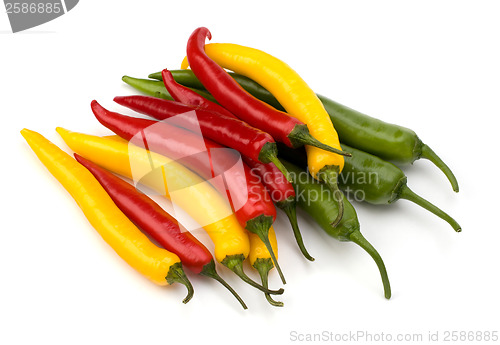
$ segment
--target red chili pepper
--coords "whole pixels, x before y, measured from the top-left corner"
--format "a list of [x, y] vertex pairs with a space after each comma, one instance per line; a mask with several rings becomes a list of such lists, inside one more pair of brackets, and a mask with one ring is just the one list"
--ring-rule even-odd
[[176, 160], [208, 180], [216, 176], [225, 176], [226, 187], [215, 182], [215, 186], [222, 194], [226, 194], [226, 188], [237, 218], [243, 228], [258, 235], [266, 245], [273, 259], [274, 264], [284, 283], [284, 278], [269, 241], [269, 229], [272, 225], [276, 217], [276, 210], [267, 191], [257, 176], [251, 173], [249, 168], [246, 164], [242, 163], [243, 171], [233, 168], [239, 157], [232, 154], [233, 151], [213, 141], [199, 136], [195, 133], [186, 130], [163, 122], [131, 117], [112, 112], [107, 110], [94, 100], [91, 104], [92, 111], [100, 123], [118, 135], [126, 140], [138, 141], [138, 144], [146, 145], [149, 150], [159, 153]]
[[205, 52], [205, 38], [211, 39], [211, 32], [206, 28], [202, 27], [196, 29], [189, 38], [187, 45], [187, 58], [192, 71], [203, 85], [222, 106], [235, 115], [251, 125], [268, 133], [276, 140], [294, 148], [306, 145], [314, 146], [327, 151], [348, 156], [349, 154], [324, 144], [312, 137], [308, 130], [307, 125], [283, 112], [276, 109], [254, 97], [243, 89], [225, 70], [207, 56]]
[[[243, 156], [244, 163], [256, 172], [251, 174], [251, 177], [261, 180], [270, 195], [272, 200], [279, 208], [283, 210], [289, 219], [298, 245], [304, 256], [311, 261], [315, 261], [306, 250], [298, 225], [296, 213], [296, 205], [295, 192], [293, 186], [285, 177], [273, 163], [264, 164], [253, 160], [249, 157]], [[225, 108], [204, 98], [190, 89], [177, 83], [169, 71], [166, 69], [162, 71], [162, 78], [166, 88], [175, 101], [181, 102], [189, 106], [195, 106], [220, 113], [224, 112], [232, 116]]]
[[189, 106], [193, 106], [198, 108], [202, 108], [211, 111], [230, 117], [237, 118], [233, 114], [223, 107], [205, 98], [194, 91], [184, 86], [177, 83], [169, 70], [165, 69], [162, 72], [162, 79], [165, 86], [167, 90], [174, 100]]
[[181, 103], [148, 96], [123, 96], [121, 97], [115, 97], [114, 101], [139, 113], [151, 116], [159, 120], [163, 120], [195, 110], [196, 110], [196, 120], [192, 117], [184, 117], [182, 126], [189, 130], [200, 128], [203, 136], [211, 139], [223, 145], [234, 149], [245, 155], [263, 163], [273, 162], [287, 177], [288, 173], [277, 157], [276, 141], [267, 133], [255, 128], [236, 118], [223, 115], [203, 109], [187, 106]]
[[216, 272], [214, 260], [209, 250], [190, 233], [186, 231], [182, 233], [176, 220], [162, 208], [146, 195], [140, 192], [133, 186], [90, 161], [75, 153], [74, 155], [77, 161], [90, 171], [106, 191], [117, 206], [124, 214], [142, 230], [166, 249], [178, 255], [182, 263], [195, 273], [215, 279], [228, 289], [238, 300], [244, 309], [248, 308], [238, 294]]
[[298, 224], [296, 212], [296, 195], [293, 186], [273, 163], [264, 164], [253, 160], [247, 157], [243, 157], [244, 162], [257, 174], [269, 193], [275, 205], [285, 212], [291, 224], [295, 239], [303, 255], [310, 261], [314, 261], [314, 258], [310, 255], [305, 247]]

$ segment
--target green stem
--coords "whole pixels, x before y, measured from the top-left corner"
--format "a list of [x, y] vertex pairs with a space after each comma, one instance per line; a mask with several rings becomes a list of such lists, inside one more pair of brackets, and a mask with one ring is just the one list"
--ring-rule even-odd
[[200, 273], [200, 275], [206, 276], [214, 279], [223, 285], [226, 289], [230, 291], [233, 296], [237, 299], [243, 308], [243, 309], [247, 309], [247, 307], [245, 303], [242, 299], [230, 285], [217, 273], [214, 260], [211, 260], [208, 264], [204, 265], [202, 270]]
[[290, 183], [291, 181], [288, 171], [277, 157], [278, 153], [277, 146], [275, 142], [268, 142], [263, 145], [258, 157], [258, 161], [265, 163], [274, 163], [276, 166], [283, 174]]
[[243, 254], [236, 254], [234, 255], [227, 255], [221, 263], [225, 266], [231, 270], [236, 274], [244, 281], [248, 284], [266, 293], [273, 294], [283, 294], [284, 290], [281, 288], [277, 290], [271, 290], [260, 285], [247, 276], [243, 270], [243, 262], [245, 258]]
[[174, 283], [179, 283], [185, 285], [188, 291], [188, 294], [182, 302], [186, 303], [190, 301], [194, 294], [194, 290], [191, 284], [182, 268], [182, 263], [178, 262], [170, 266], [168, 273], [166, 277], [166, 280], [170, 285]]
[[326, 151], [344, 156], [350, 157], [353, 156], [349, 153], [322, 143], [311, 135], [306, 125], [296, 125], [293, 130], [289, 133], [288, 137], [294, 148], [296, 148], [304, 145], [308, 145], [316, 147]]
[[288, 181], [290, 182], [291, 180], [289, 173], [282, 163], [281, 162], [277, 157], [278, 156], [273, 156], [269, 158], [269, 162], [273, 163], [283, 174]]
[[459, 188], [457, 180], [450, 168], [443, 162], [440, 158], [430, 147], [425, 144], [422, 144], [422, 150], [421, 157], [429, 160], [437, 166], [446, 176], [450, 182], [454, 191], [459, 193]]
[[284, 211], [288, 218], [290, 222], [294, 235], [297, 244], [300, 250], [304, 257], [310, 261], [314, 261], [315, 260], [308, 252], [304, 244], [300, 229], [299, 228], [296, 213], [296, 202], [295, 198], [291, 198], [276, 203], [277, 206]]
[[453, 218], [443, 211], [428, 201], [421, 197], [415, 193], [405, 184], [403, 184], [399, 192], [399, 198], [405, 199], [413, 202], [429, 211], [447, 222], [451, 225], [456, 232], [461, 232], [461, 227]]
[[374, 247], [369, 243], [359, 231], [355, 231], [350, 234], [350, 240], [357, 244], [367, 252], [374, 260], [380, 272], [382, 278], [384, 289], [385, 298], [390, 299], [391, 295], [391, 289], [389, 280], [385, 266], [383, 261], [381, 257]]
[[269, 238], [269, 230], [272, 225], [273, 221], [273, 217], [269, 216], [261, 215], [250, 220], [246, 224], [246, 229], [251, 232], [257, 235], [260, 239], [265, 245], [278, 272], [283, 284], [287, 284], [283, 274], [271, 245]]
[[[270, 271], [274, 266], [272, 262], [269, 258], [257, 258], [253, 265], [254, 268], [258, 271], [261, 278], [262, 284], [265, 288], [268, 288], [268, 276]], [[270, 304], [277, 307], [283, 307], [283, 302], [279, 301], [275, 301], [269, 293], [265, 293], [265, 297]]]
[[329, 186], [333, 194], [333, 196], [337, 203], [338, 207], [338, 214], [335, 220], [331, 224], [332, 227], [336, 227], [340, 222], [343, 216], [344, 212], [344, 206], [343, 195], [338, 186], [339, 167], [334, 165], [327, 165], [321, 169], [318, 173], [318, 178]]

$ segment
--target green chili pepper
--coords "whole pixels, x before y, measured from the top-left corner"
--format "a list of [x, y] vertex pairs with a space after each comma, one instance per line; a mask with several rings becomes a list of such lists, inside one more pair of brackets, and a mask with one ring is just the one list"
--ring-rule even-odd
[[[344, 144], [340, 144], [343, 150], [352, 154], [350, 158], [345, 160], [345, 165], [338, 179], [340, 189], [348, 194], [372, 204], [391, 204], [400, 199], [407, 199], [426, 209], [449, 223], [457, 233], [461, 231], [461, 227], [454, 219], [437, 207], [413, 192], [407, 185], [407, 178], [402, 170], [393, 164], [373, 155], [350, 147]], [[307, 160], [305, 150], [291, 149], [283, 145], [279, 147], [279, 154], [302, 167], [307, 167]]]
[[388, 300], [391, 296], [391, 291], [390, 284], [385, 266], [381, 257], [374, 247], [364, 238], [360, 231], [360, 226], [355, 209], [344, 196], [344, 215], [340, 222], [334, 227], [331, 225], [335, 220], [338, 214], [338, 203], [332, 194], [331, 189], [324, 184], [311, 177], [307, 172], [292, 164], [283, 160], [283, 163], [289, 172], [296, 192], [298, 205], [308, 213], [320, 226], [328, 235], [340, 241], [351, 241], [357, 244], [367, 252], [374, 260], [380, 272], [384, 288], [384, 294]]
[[[349, 108], [321, 95], [317, 95], [329, 114], [333, 124], [337, 131], [341, 142], [377, 156], [383, 159], [397, 163], [406, 164], [411, 163], [421, 158], [428, 159], [441, 169], [450, 182], [454, 191], [459, 192], [458, 182], [450, 169], [435, 153], [432, 149], [421, 141], [413, 130], [393, 124], [387, 123]], [[250, 94], [280, 110], [284, 109], [270, 92], [254, 81], [238, 74], [230, 73], [233, 78]], [[200, 84], [194, 74], [189, 75], [186, 70], [171, 71], [175, 79], [179, 78], [179, 83], [189, 87], [199, 88]], [[149, 77], [155, 79], [161, 79], [161, 73], [153, 73]]]
[[[122, 80], [129, 85], [141, 92], [147, 95], [159, 98], [170, 100], [174, 100], [168, 92], [165, 87], [163, 81], [134, 78], [127, 76], [123, 76]], [[192, 88], [192, 90], [196, 92], [205, 98], [213, 102], [216, 102], [214, 98], [207, 92], [202, 90]], [[196, 82], [195, 85], [198, 85]]]

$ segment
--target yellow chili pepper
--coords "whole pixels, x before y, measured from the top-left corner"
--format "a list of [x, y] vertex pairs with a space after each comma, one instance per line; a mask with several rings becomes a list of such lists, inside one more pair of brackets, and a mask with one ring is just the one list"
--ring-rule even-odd
[[240, 225], [232, 211], [228, 202], [221, 197], [208, 181], [204, 181], [199, 176], [175, 161], [154, 152], [148, 151], [123, 140], [112, 137], [101, 137], [68, 131], [59, 127], [57, 131], [69, 147], [80, 155], [113, 172], [136, 181], [140, 177], [140, 183], [164, 195], [189, 214], [199, 224], [203, 226], [214, 243], [216, 260], [236, 273], [242, 280], [255, 287], [269, 293], [283, 293], [283, 288], [277, 291], [266, 289], [249, 278], [243, 271], [243, 262], [249, 255], [250, 245], [247, 233]]
[[[205, 45], [205, 54], [222, 67], [233, 71], [254, 80], [272, 93], [289, 115], [296, 118], [306, 124], [312, 136], [328, 146], [341, 150], [338, 135], [323, 105], [314, 92], [307, 84], [292, 68], [282, 61], [271, 55], [256, 49], [234, 44], [226, 44], [215, 43]], [[339, 204], [339, 215], [333, 225], [338, 224], [343, 214], [343, 199], [337, 184], [337, 179], [344, 165], [344, 160], [343, 156], [326, 151], [310, 145], [306, 145], [309, 172], [316, 178], [325, 182], [332, 188], [335, 198]], [[181, 68], [187, 68], [188, 64], [187, 59], [184, 59]]]
[[[261, 278], [262, 285], [267, 288], [268, 286], [268, 278], [269, 272], [274, 266], [271, 255], [266, 246], [259, 237], [258, 235], [249, 232], [250, 246], [249, 260], [251, 265], [257, 270]], [[272, 226], [269, 230], [269, 239], [273, 252], [277, 255], [278, 252], [276, 235]], [[269, 293], [265, 293], [266, 298], [271, 305], [281, 307], [283, 306], [283, 302], [273, 300]]]
[[24, 128], [21, 133], [32, 149], [49, 171], [63, 186], [71, 195], [80, 207], [91, 224], [108, 244], [113, 248], [115, 252], [131, 266], [156, 284], [165, 285], [177, 282], [185, 285], [188, 290], [188, 296], [182, 301], [186, 303], [193, 297], [193, 289], [191, 284], [182, 269], [182, 265], [177, 255], [155, 245], [123, 214], [103, 188], [90, 172], [70, 156], [48, 140], [38, 133]]

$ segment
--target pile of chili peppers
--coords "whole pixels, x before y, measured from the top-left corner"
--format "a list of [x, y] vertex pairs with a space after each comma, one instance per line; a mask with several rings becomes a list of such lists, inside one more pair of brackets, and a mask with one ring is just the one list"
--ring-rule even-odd
[[[269, 288], [268, 275], [275, 267], [284, 285], [286, 280], [278, 261], [278, 246], [273, 224], [277, 216], [276, 206], [287, 216], [299, 249], [307, 260], [314, 261], [303, 241], [296, 215], [296, 206], [303, 208], [327, 234], [340, 241], [352, 241], [361, 247], [373, 258], [380, 272], [386, 299], [391, 298], [391, 288], [383, 260], [374, 247], [362, 236], [356, 211], [346, 196], [360, 192], [366, 202], [374, 204], [391, 204], [400, 199], [410, 200], [448, 222], [457, 233], [461, 231], [459, 224], [445, 212], [413, 192], [407, 185], [407, 177], [395, 164], [411, 163], [420, 158], [430, 159], [448, 177], [454, 191], [458, 192], [458, 184], [450, 169], [412, 130], [375, 119], [314, 93], [300, 76], [282, 61], [260, 50], [233, 44], [205, 44], [212, 36], [207, 28], [198, 28], [190, 36], [182, 69], [152, 73], [147, 80], [123, 76], [123, 81], [147, 95], [116, 97], [114, 102], [151, 118], [131, 117], [107, 110], [96, 101], [91, 101], [91, 109], [97, 120], [116, 135], [101, 137], [57, 128], [57, 132], [74, 152], [74, 159], [38, 133], [25, 129], [21, 133], [40, 160], [73, 197], [90, 222], [108, 244], [131, 266], [156, 283], [162, 285], [181, 283], [189, 290], [184, 303], [193, 297], [193, 288], [183, 269], [218, 280], [246, 310], [245, 301], [217, 274], [217, 268], [227, 268], [251, 286], [262, 291], [270, 305], [284, 306], [277, 298], [285, 290]], [[168, 213], [138, 187], [145, 186], [166, 197], [188, 214], [207, 232], [214, 244], [213, 253], [181, 226], [175, 216]], [[257, 272], [261, 282], [254, 281], [244, 270], [243, 264], [246, 259]], [[132, 179], [133, 184], [118, 176]]]

